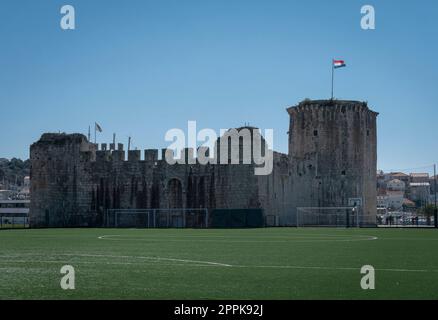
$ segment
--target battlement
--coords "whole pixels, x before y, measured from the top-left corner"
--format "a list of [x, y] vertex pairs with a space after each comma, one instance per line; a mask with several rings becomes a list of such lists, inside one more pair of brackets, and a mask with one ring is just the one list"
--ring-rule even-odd
[[[228, 130], [223, 136], [218, 138], [214, 148], [214, 152], [207, 147], [202, 146], [197, 149], [197, 153], [193, 148], [184, 148], [177, 156], [173, 149], [158, 149], [132, 150], [124, 150], [124, 143], [102, 143], [98, 144], [89, 141], [85, 135], [76, 133], [72, 134], [60, 133], [46, 133], [36, 142], [31, 146], [37, 150], [41, 146], [39, 156], [44, 157], [45, 154], [50, 157], [45, 150], [49, 150], [52, 155], [57, 155], [61, 158], [68, 155], [72, 160], [79, 151], [81, 153], [80, 158], [82, 162], [135, 162], [142, 161], [155, 164], [161, 161], [166, 161], [170, 164], [174, 163], [197, 164], [218, 163], [220, 159], [221, 139], [225, 136], [231, 143], [230, 147], [237, 147], [242, 149], [247, 145], [242, 142], [247, 140], [235, 140], [244, 129], [248, 130], [251, 140], [248, 142], [252, 144], [253, 138], [257, 135], [261, 136], [258, 128], [250, 126], [245, 126], [238, 128]], [[262, 145], [264, 145], [264, 138], [262, 137]], [[239, 157], [243, 156], [240, 151]]]
[[154, 162], [158, 161], [158, 150], [144, 150], [144, 160], [141, 159], [141, 150], [132, 150], [126, 151], [122, 149], [114, 150], [109, 150], [102, 148], [101, 150], [97, 150], [95, 160], [97, 162], [107, 162], [114, 161], [119, 162], [123, 161], [132, 162], [137, 162], [142, 161], [154, 163]]
[[291, 115], [297, 114], [303, 112], [311, 112], [328, 111], [332, 111], [344, 113], [347, 111], [360, 112], [368, 112], [373, 114], [378, 115], [378, 113], [371, 110], [368, 106], [367, 102], [351, 100], [311, 100], [308, 99], [301, 101], [298, 105], [287, 108], [287, 112]]
[[112, 149], [113, 144], [102, 143], [99, 149], [97, 144], [88, 143], [84, 148], [81, 148], [81, 153], [91, 153], [96, 155], [88, 158], [93, 162], [104, 162], [117, 161], [138, 162], [143, 161], [149, 163], [156, 163], [167, 159], [172, 161], [179, 162], [184, 158], [186, 164], [206, 164], [209, 160], [210, 151], [208, 147], [199, 147], [197, 153], [202, 157], [201, 161], [199, 161], [198, 157], [195, 157], [195, 153], [193, 148], [187, 148], [183, 149], [178, 158], [174, 154], [174, 150], [165, 148], [161, 150], [161, 157], [159, 158], [159, 149], [145, 149], [143, 152], [143, 160], [142, 158], [142, 150], [131, 150], [125, 151], [122, 144], [119, 144], [117, 150]]
[[213, 164], [219, 163], [219, 149], [215, 152], [211, 152], [210, 148], [204, 146], [198, 147], [196, 153], [193, 148], [184, 148], [179, 155], [176, 155], [173, 149], [161, 149], [161, 157], [159, 157], [159, 149], [146, 149], [142, 151], [140, 150], [132, 150], [126, 151], [122, 149], [113, 150], [105, 148], [106, 144], [102, 144], [100, 150], [97, 150], [97, 145], [89, 144], [89, 149], [81, 150], [81, 153], [88, 156], [83, 158], [85, 161], [96, 162], [144, 162], [153, 164], [157, 164], [161, 162], [166, 162], [170, 164], [182, 163], [185, 164], [200, 164], [204, 165], [208, 163]]

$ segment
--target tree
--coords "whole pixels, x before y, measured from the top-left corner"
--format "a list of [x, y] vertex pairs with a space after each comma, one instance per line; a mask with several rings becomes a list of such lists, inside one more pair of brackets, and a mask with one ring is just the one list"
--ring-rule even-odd
[[21, 159], [13, 158], [10, 161], [4, 158], [0, 158], [0, 182], [4, 181], [7, 186], [13, 185], [17, 182], [18, 185], [22, 185], [24, 177], [30, 174], [30, 160], [22, 161]]

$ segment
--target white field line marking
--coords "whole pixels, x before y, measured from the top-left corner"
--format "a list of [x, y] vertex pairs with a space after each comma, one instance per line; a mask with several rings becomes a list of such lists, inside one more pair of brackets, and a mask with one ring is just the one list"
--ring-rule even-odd
[[[192, 265], [196, 264], [201, 265], [206, 265], [227, 267], [231, 267], [231, 265], [223, 263], [207, 261], [192, 260], [186, 259], [167, 258], [159, 257], [134, 256], [111, 255], [95, 254], [75, 254], [77, 253], [71, 254], [58, 254], [49, 254], [49, 256], [58, 256], [81, 257], [85, 257], [108, 258], [112, 258], [112, 259], [116, 258], [129, 259], [140, 259], [153, 261], [158, 262], [162, 261], [175, 262], [180, 262]], [[18, 260], [9, 260], [9, 261], [26, 262], [32, 263], [33, 262], [61, 262], [63, 261], [51, 260], [33, 260], [29, 261], [29, 260], [24, 261]], [[0, 258], [6, 257], [9, 258], [14, 258], [9, 255], [7, 256], [0, 256]], [[34, 256], [36, 255], [31, 253], [27, 256]], [[0, 260], [0, 262], [8, 262], [8, 261]], [[123, 263], [128, 264], [128, 261]], [[17, 255], [18, 258], [21, 255]]]
[[[25, 260], [4, 260], [0, 262], [0, 264], [3, 263], [7, 264], [12, 263], [27, 263], [25, 264], [34, 263], [40, 263], [61, 264], [65, 263], [80, 264], [88, 264], [95, 265], [99, 264], [114, 265], [136, 265], [140, 264], [145, 265], [157, 265], [157, 263], [161, 266], [176, 266], [199, 267], [222, 267], [222, 265], [203, 264], [181, 263], [163, 263], [155, 262], [150, 261], [146, 263], [144, 262], [109, 262], [105, 261], [105, 262], [98, 261], [94, 262], [90, 261], [82, 261], [60, 260], [31, 260], [33, 261]], [[9, 268], [0, 268], [0, 270]], [[27, 265], [26, 268], [30, 268]]]
[[[289, 266], [291, 265], [280, 266], [270, 265], [272, 266], [266, 265], [256, 265], [252, 266], [248, 265], [236, 265], [233, 267], [252, 268], [263, 268], [286, 269], [304, 269], [327, 270], [354, 270], [352, 271], [360, 270], [360, 267], [355, 268], [353, 267], [333, 267], [311, 266]], [[423, 273], [430, 272], [438, 272], [438, 270], [413, 269], [405, 269], [387, 268], [383, 268], [381, 269], [377, 268], [374, 270], [378, 271], [399, 272], [419, 272]]]
[[389, 237], [387, 238], [381, 238], [379, 239], [389, 241], [394, 240], [398, 241], [399, 240], [408, 241], [438, 241], [438, 239], [422, 238], [414, 238], [416, 237], [410, 238], [398, 238], [394, 237], [394, 238]]
[[[203, 235], [199, 234], [193, 235], [160, 235], [155, 233], [145, 234], [141, 234], [146, 237], [150, 237], [171, 238], [178, 238], [176, 239], [185, 238], [227, 238], [225, 239], [234, 238], [242, 239], [249, 238], [253, 238], [255, 237], [261, 239], [265, 238], [270, 239], [280, 239], [309, 238], [325, 238], [330, 237], [341, 238], [364, 237], [372, 237], [367, 235], [345, 235], [323, 234], [301, 234], [277, 235], [255, 234], [254, 235], [248, 234], [243, 234], [221, 235], [207, 234]], [[104, 235], [97, 237], [100, 239], [111, 236], [128, 236], [126, 235]]]
[[214, 265], [226, 267], [231, 267], [232, 265], [222, 263], [206, 261], [202, 261], [185, 259], [165, 258], [159, 257], [155, 257], [133, 256], [126, 256], [106, 255], [84, 254], [59, 254], [62, 256], [69, 256], [90, 257], [115, 258], [127, 258], [151, 260], [162, 261], [169, 261], [178, 262], [201, 264]]
[[[168, 258], [143, 257], [127, 256], [97, 255], [84, 255], [90, 257], [109, 257], [118, 258], [122, 257], [127, 258], [139, 258], [148, 260], [152, 259], [157, 261], [161, 260], [176, 261], [183, 261], [186, 263], [180, 264], [166, 264], [160, 263], [160, 266], [175, 266], [198, 267], [222, 267], [245, 268], [261, 268], [284, 269], [325, 270], [332, 270], [355, 271], [360, 270], [360, 267], [334, 267], [312, 266], [301, 266], [285, 265], [281, 266], [275, 265], [234, 265], [219, 263], [200, 261], [202, 263], [187, 263], [195, 260], [172, 259]], [[66, 262], [73, 262], [69, 260], [31, 260], [33, 261], [25, 260], [2, 260], [0, 263], [51, 263], [60, 264]], [[383, 268], [377, 268], [376, 271], [393, 272], [407, 272], [426, 273], [430, 272], [437, 273], [438, 270], [414, 269]], [[134, 265], [140, 263], [132, 262], [104, 262], [76, 261], [72, 263], [83, 264], [96, 264], [119, 265]], [[83, 255], [70, 254], [64, 254], [62, 255], [75, 256], [81, 256]], [[156, 263], [145, 263], [148, 265], [152, 265]]]
[[[146, 260], [150, 262], [155, 261], [155, 263], [147, 263], [148, 265], [152, 265], [158, 262], [162, 265], [173, 266], [204, 267], [208, 266], [223, 267], [246, 268], [262, 268], [285, 269], [335, 270], [348, 270], [353, 271], [360, 270], [360, 267], [334, 267], [314, 266], [274, 265], [236, 265], [214, 262], [183, 259], [155, 257], [137, 256], [122, 256], [114, 255], [92, 254], [77, 254], [71, 253], [69, 254], [52, 254], [55, 256], [86, 257], [109, 258], [137, 259]], [[0, 263], [55, 263], [72, 262], [71, 260], [0, 260]], [[377, 268], [376, 271], [399, 272], [414, 272], [423, 273], [432, 272], [436, 273], [438, 270], [430, 269], [431, 270], [421, 269], [411, 269], [389, 268]], [[134, 262], [118, 262], [98, 261], [94, 262], [90, 261], [76, 261], [73, 263], [84, 264], [97, 264], [120, 265], [134, 265], [140, 263]], [[163, 264], [162, 261], [183, 262], [181, 265], [181, 263]], [[1, 258], [4, 257], [12, 257], [10, 256], [0, 256]], [[145, 264], [143, 261], [141, 264]]]
[[[207, 238], [200, 241], [215, 242], [244, 243], [253, 243], [257, 242], [268, 243], [272, 243], [297, 242], [344, 242], [367, 241], [378, 240], [378, 237], [373, 236], [359, 235], [354, 235], [354, 237], [362, 237], [356, 239], [352, 238], [348, 239], [316, 239], [300, 240], [306, 238], [286, 237], [285, 236], [285, 240], [270, 240], [266, 239], [262, 240], [217, 240], [207, 239], [210, 237], [206, 236], [204, 237]], [[101, 240], [122, 241], [157, 241], [180, 242], [189, 242], [198, 241], [201, 239], [180, 239], [184, 237], [155, 237], [147, 236], [142, 238], [128, 237], [121, 235], [104, 235], [97, 238]], [[117, 238], [119, 237], [127, 237], [125, 238]], [[224, 237], [226, 239], [230, 237]]]

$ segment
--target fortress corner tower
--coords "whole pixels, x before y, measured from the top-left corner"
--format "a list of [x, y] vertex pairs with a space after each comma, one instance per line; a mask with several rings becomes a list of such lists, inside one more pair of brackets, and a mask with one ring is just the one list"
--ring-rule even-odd
[[289, 156], [291, 164], [292, 190], [291, 201], [298, 207], [341, 207], [350, 206], [354, 199], [360, 199], [361, 204], [358, 208], [361, 222], [366, 225], [375, 225], [376, 205], [377, 137], [376, 121], [378, 114], [368, 108], [367, 103], [356, 101], [326, 100], [306, 100], [295, 106], [287, 109], [290, 116], [289, 143]]

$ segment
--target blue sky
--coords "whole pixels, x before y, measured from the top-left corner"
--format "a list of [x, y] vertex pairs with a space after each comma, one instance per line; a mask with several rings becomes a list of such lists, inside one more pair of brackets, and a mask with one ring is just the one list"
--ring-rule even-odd
[[[109, 142], [116, 131], [119, 142], [126, 143], [129, 135], [138, 149], [167, 147], [163, 134], [170, 128], [187, 128], [187, 120], [197, 120], [199, 129], [236, 127], [247, 123], [263, 128], [274, 128], [275, 150], [287, 152], [288, 115], [284, 109], [306, 98], [330, 98], [331, 57], [346, 59], [347, 68], [337, 71], [335, 97], [342, 99], [367, 100], [372, 108], [380, 114], [378, 121], [378, 167], [383, 169], [414, 168], [438, 162], [437, 124], [438, 110], [438, 1], [370, 1], [366, 0], [310, 1], [203, 0], [109, 1], [92, 0], [36, 1], [1, 0], [0, 5], [0, 112], [2, 119], [0, 127], [0, 157], [28, 157], [30, 144], [38, 139], [43, 132], [79, 132], [87, 134], [88, 126], [97, 121], [105, 131], [97, 137], [99, 142]], [[60, 27], [60, 7], [69, 3], [76, 8], [76, 31], [63, 31]], [[374, 5], [376, 12], [376, 31], [365, 31], [360, 28], [361, 7], [366, 4]]]

